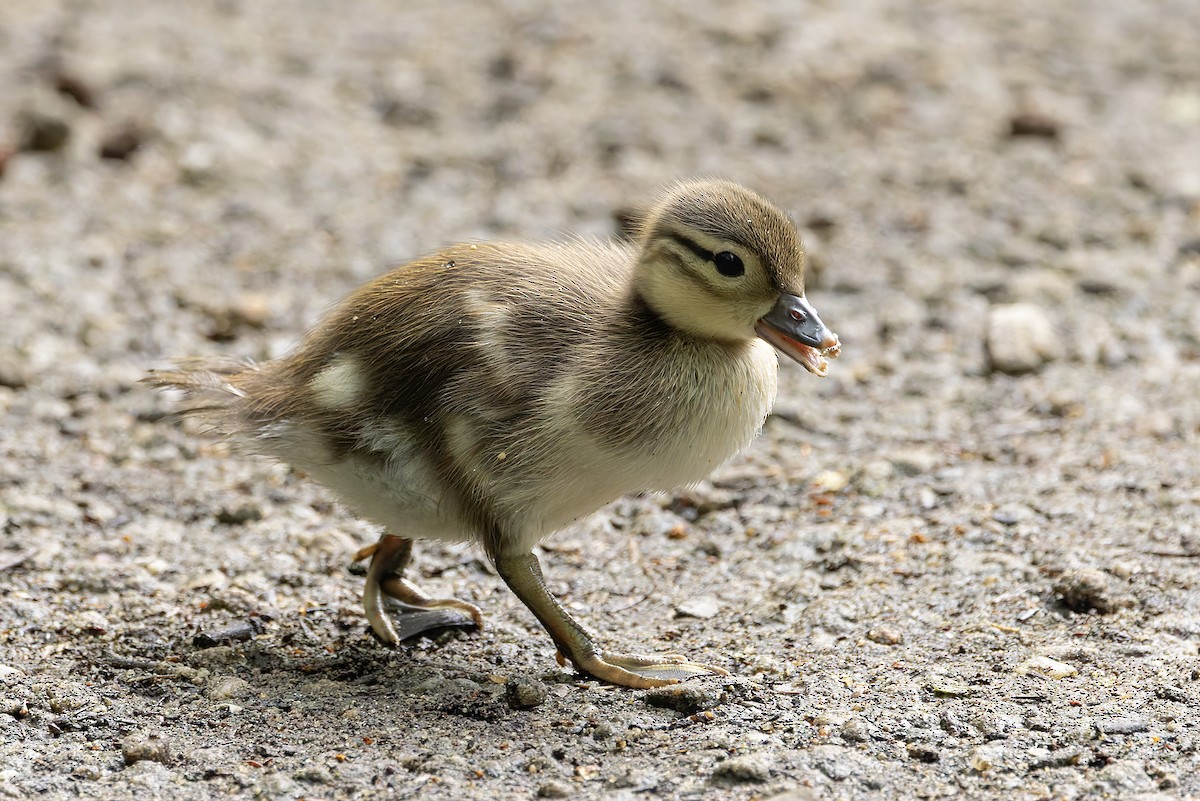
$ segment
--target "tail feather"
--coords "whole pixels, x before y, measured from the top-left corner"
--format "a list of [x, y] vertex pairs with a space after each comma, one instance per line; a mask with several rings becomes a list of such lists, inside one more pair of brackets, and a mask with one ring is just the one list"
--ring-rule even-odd
[[157, 389], [175, 389], [184, 393], [184, 402], [177, 410], [179, 416], [198, 418], [209, 424], [218, 432], [229, 434], [241, 428], [241, 421], [249, 395], [238, 384], [238, 379], [258, 371], [258, 366], [251, 362], [215, 361], [193, 359], [180, 361], [174, 369], [152, 370], [141, 382]]

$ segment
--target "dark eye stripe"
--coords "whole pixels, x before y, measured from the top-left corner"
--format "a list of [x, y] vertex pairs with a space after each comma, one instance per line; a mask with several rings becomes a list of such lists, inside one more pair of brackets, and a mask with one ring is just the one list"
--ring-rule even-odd
[[665, 235], [673, 241], [683, 246], [701, 259], [708, 261], [712, 261], [716, 258], [714, 253], [704, 248], [692, 240], [680, 234], [671, 232]]

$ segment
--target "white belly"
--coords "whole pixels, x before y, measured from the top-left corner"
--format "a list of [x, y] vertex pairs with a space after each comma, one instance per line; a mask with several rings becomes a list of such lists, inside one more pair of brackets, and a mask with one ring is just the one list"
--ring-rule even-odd
[[[509, 452], [497, 452], [480, 427], [491, 423], [463, 418], [447, 420], [445, 442], [463, 477], [496, 516], [507, 547], [526, 551], [545, 537], [629, 492], [670, 489], [701, 480], [747, 445], [758, 432], [775, 399], [777, 359], [769, 344], [757, 340], [744, 357], [700, 373], [701, 381], [682, 384], [686, 389], [656, 406], [663, 419], [654, 421], [654, 435], [635, 445], [615, 447], [604, 440], [603, 431], [588, 432], [573, 414], [574, 392], [564, 391], [548, 406], [537, 431], [508, 431]], [[336, 493], [351, 509], [399, 536], [454, 541], [473, 539], [485, 533], [472, 530], [461, 504], [474, 502], [445, 487], [436, 469], [408, 431], [389, 422], [378, 421], [360, 431], [358, 453], [336, 461], [315, 435], [299, 436], [286, 422], [260, 436], [259, 449], [304, 470]]]

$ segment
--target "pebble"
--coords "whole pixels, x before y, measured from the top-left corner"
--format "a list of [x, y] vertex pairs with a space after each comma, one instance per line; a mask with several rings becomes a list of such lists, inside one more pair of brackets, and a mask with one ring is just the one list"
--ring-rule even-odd
[[651, 706], [669, 709], [685, 714], [692, 714], [714, 708], [722, 703], [724, 696], [722, 689], [702, 682], [690, 682], [650, 689], [643, 696], [644, 701]]
[[90, 82], [78, 75], [60, 67], [55, 68], [51, 77], [56, 91], [61, 95], [70, 98], [83, 108], [94, 110], [98, 107], [97, 92]]
[[848, 742], [867, 742], [871, 737], [871, 728], [869, 723], [864, 719], [860, 717], [851, 717], [842, 726], [840, 730], [840, 735], [842, 739]]
[[250, 694], [252, 690], [251, 685], [246, 681], [240, 678], [232, 676], [215, 676], [209, 680], [206, 690], [206, 695], [210, 700], [219, 701], [226, 701], [246, 696]]
[[730, 758], [718, 764], [712, 773], [715, 778], [735, 783], [760, 783], [768, 781], [770, 777], [771, 763], [765, 756], [757, 754], [750, 754]]
[[0, 387], [6, 387], [12, 389], [24, 389], [29, 385], [30, 373], [25, 367], [22, 359], [18, 355], [16, 350], [0, 346]]
[[1049, 362], [1060, 357], [1062, 349], [1050, 318], [1040, 307], [1028, 303], [996, 304], [990, 308], [987, 316], [985, 344], [990, 367], [993, 371], [1014, 375], [1036, 372]]
[[199, 632], [193, 638], [193, 643], [197, 648], [206, 649], [222, 646], [232, 642], [243, 642], [249, 640], [262, 629], [262, 625], [253, 620], [238, 622], [220, 629]]
[[958, 737], [964, 737], [969, 736], [972, 732], [971, 726], [952, 710], [944, 710], [939, 719], [939, 724], [941, 728], [949, 734]]
[[246, 523], [261, 520], [263, 516], [262, 510], [256, 505], [248, 503], [232, 507], [226, 507], [219, 510], [216, 516], [216, 522], [227, 525], [242, 525]]
[[982, 745], [973, 749], [968, 757], [968, 761], [972, 769], [978, 772], [986, 772], [1002, 762], [1003, 754], [1003, 747], [998, 745]]
[[126, 161], [130, 159], [135, 152], [141, 148], [145, 136], [136, 125], [131, 123], [110, 132], [103, 137], [100, 143], [98, 151], [101, 158], [111, 160]]
[[940, 754], [939, 750], [930, 744], [917, 742], [907, 744], [907, 752], [910, 759], [926, 763], [934, 763], [940, 761]]
[[1026, 110], [1015, 114], [1009, 120], [1009, 136], [1014, 138], [1025, 137], [1051, 139], [1057, 139], [1060, 134], [1060, 124], [1058, 120], [1044, 113]]
[[1146, 719], [1131, 717], [1120, 717], [1099, 722], [1098, 727], [1102, 733], [1112, 735], [1123, 735], [1144, 732], [1150, 728], [1150, 723]]
[[527, 710], [535, 708], [543, 704], [547, 697], [547, 690], [545, 684], [539, 680], [524, 678], [510, 678], [507, 682], [505, 688], [506, 700], [511, 708], [517, 710]]
[[716, 616], [720, 610], [720, 606], [716, 599], [709, 597], [698, 597], [683, 602], [675, 608], [675, 617], [689, 617], [701, 619], [710, 619]]
[[540, 785], [537, 790], [537, 797], [542, 798], [569, 798], [572, 794], [572, 787], [565, 782], [558, 780], [550, 780]]
[[1058, 679], [1069, 677], [1077, 674], [1078, 670], [1073, 666], [1046, 656], [1034, 656], [1020, 663], [1013, 671], [1020, 675], [1039, 675], [1047, 678]]
[[1056, 581], [1053, 590], [1067, 607], [1076, 612], [1085, 613], [1093, 610], [1101, 614], [1107, 614], [1136, 605], [1135, 599], [1126, 593], [1122, 592], [1115, 579], [1103, 571], [1095, 569], [1066, 570]]
[[894, 627], [888, 626], [880, 626], [870, 629], [867, 633], [867, 638], [873, 642], [884, 645], [897, 645], [902, 644], [904, 639], [902, 632]]
[[818, 492], [835, 493], [841, 492], [849, 485], [849, 478], [845, 473], [835, 470], [826, 470], [818, 474], [812, 481], [812, 488]]
[[123, 740], [121, 744], [122, 755], [126, 765], [132, 765], [141, 761], [150, 761], [166, 765], [170, 764], [172, 757], [169, 744], [163, 739], [138, 733], [130, 735]]
[[21, 116], [20, 123], [21, 130], [20, 139], [20, 150], [35, 152], [55, 152], [63, 149], [71, 136], [71, 129], [67, 122], [58, 116], [38, 111], [30, 111]]

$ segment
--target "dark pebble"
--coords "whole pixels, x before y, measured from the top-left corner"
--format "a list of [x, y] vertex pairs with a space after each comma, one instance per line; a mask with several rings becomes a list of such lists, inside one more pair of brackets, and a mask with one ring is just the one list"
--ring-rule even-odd
[[1009, 133], [1010, 137], [1026, 137], [1056, 139], [1060, 136], [1060, 125], [1058, 121], [1047, 115], [1036, 112], [1024, 112], [1014, 115], [1010, 120]]
[[260, 631], [261, 626], [254, 621], [243, 621], [221, 629], [196, 634], [193, 638], [193, 645], [199, 648], [210, 648], [230, 643], [247, 641]]
[[940, 761], [940, 753], [937, 749], [930, 745], [925, 743], [909, 743], [907, 746], [907, 752], [910, 759], [926, 763], [934, 763]]
[[219, 511], [216, 516], [217, 522], [226, 525], [241, 525], [249, 522], [261, 520], [263, 516], [261, 510], [256, 506], [249, 504], [245, 504], [234, 508], [224, 508]]
[[98, 107], [97, 93], [91, 84], [76, 74], [61, 70], [57, 70], [53, 75], [53, 81], [55, 89], [58, 93], [70, 98], [83, 108], [94, 109]]
[[655, 707], [671, 709], [684, 714], [692, 714], [714, 708], [723, 702], [723, 693], [720, 688], [707, 686], [699, 683], [686, 683], [655, 688], [647, 691], [644, 697], [645, 702]]
[[52, 152], [61, 150], [70, 138], [71, 130], [67, 122], [58, 117], [39, 112], [27, 112], [21, 119], [21, 126], [20, 150], [32, 152]]
[[126, 161], [143, 145], [144, 137], [140, 129], [131, 123], [106, 135], [100, 143], [99, 152], [100, 157], [104, 159]]
[[516, 710], [527, 710], [535, 708], [543, 704], [547, 697], [547, 691], [545, 685], [540, 681], [522, 678], [515, 678], [508, 681], [505, 688], [506, 699], [510, 707]]

